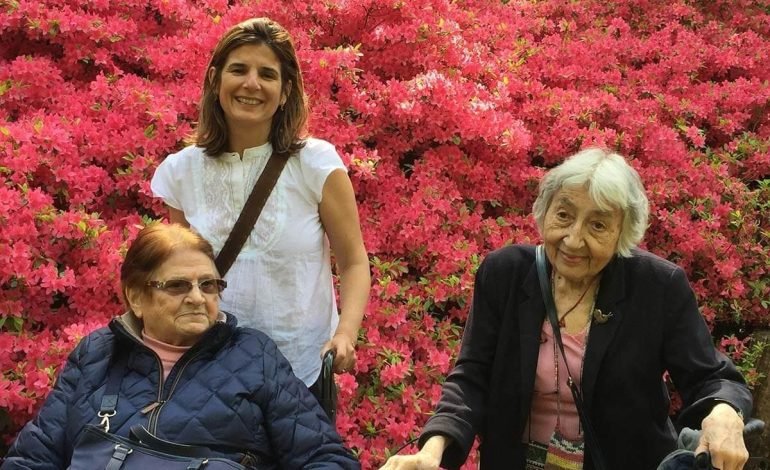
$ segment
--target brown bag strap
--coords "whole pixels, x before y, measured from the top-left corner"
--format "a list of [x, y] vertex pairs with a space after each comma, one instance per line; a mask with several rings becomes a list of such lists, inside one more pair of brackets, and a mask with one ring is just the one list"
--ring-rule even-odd
[[282, 156], [272, 153], [263, 171], [254, 186], [238, 218], [223, 247], [217, 256], [215, 262], [220, 276], [224, 277], [236, 259], [252, 230], [288, 159], [288, 156]]

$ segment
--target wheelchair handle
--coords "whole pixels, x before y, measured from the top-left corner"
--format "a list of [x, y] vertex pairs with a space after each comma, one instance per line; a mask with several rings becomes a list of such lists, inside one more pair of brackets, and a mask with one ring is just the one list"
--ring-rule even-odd
[[334, 360], [336, 356], [336, 351], [330, 348], [324, 355], [322, 359], [322, 373], [330, 376], [333, 371], [333, 366]]
[[762, 433], [765, 427], [765, 422], [756, 418], [752, 418], [745, 424], [743, 432], [744, 436], [754, 435]]
[[333, 424], [336, 419], [336, 407], [334, 401], [334, 389], [335, 385], [333, 375], [333, 367], [335, 356], [335, 350], [328, 350], [324, 355], [322, 359], [322, 365], [320, 391], [320, 404]]

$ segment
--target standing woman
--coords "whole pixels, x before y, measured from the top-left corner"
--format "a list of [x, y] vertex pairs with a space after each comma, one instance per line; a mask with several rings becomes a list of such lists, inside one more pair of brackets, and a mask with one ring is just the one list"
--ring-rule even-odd
[[[331, 143], [303, 136], [308, 113], [302, 77], [292, 39], [282, 26], [266, 17], [247, 20], [229, 29], [216, 45], [205, 75], [195, 144], [167, 157], [158, 167], [150, 185], [154, 194], [168, 204], [170, 221], [193, 228], [214, 246], [216, 253], [221, 250], [272, 152], [289, 158], [239, 256], [227, 274], [228, 291], [223, 295], [222, 309], [236, 315], [244, 326], [254, 327], [270, 335], [290, 362], [296, 375], [318, 396], [321, 355], [330, 349], [336, 352], [334, 368], [337, 373], [351, 370], [355, 363], [355, 346], [370, 287], [369, 261], [362, 238], [354, 192], [344, 164]], [[334, 252], [340, 279], [340, 315], [335, 300], [330, 262], [330, 247]]]
[[[708, 450], [714, 469], [741, 470], [748, 458], [742, 435], [744, 415], [749, 417], [753, 400], [739, 371], [730, 360], [716, 349], [683, 268], [636, 247], [644, 236], [649, 215], [648, 198], [638, 173], [619, 155], [603, 149], [585, 149], [549, 171], [542, 180], [532, 211], [542, 238], [542, 246], [511, 245], [490, 253], [477, 271], [472, 305], [456, 365], [445, 381], [439, 405], [422, 432], [417, 454], [392, 457], [381, 470], [426, 470], [459, 468], [468, 456], [477, 435], [480, 440], [480, 470], [598, 469], [602, 460], [606, 470], [653, 470], [676, 446], [675, 428], [669, 416], [670, 401], [662, 376], [667, 370], [684, 402], [678, 424], [703, 431], [696, 454]], [[539, 280], [538, 253], [542, 254], [543, 281]], [[545, 298], [554, 304], [550, 322]], [[569, 388], [579, 389], [582, 400], [576, 400]]]

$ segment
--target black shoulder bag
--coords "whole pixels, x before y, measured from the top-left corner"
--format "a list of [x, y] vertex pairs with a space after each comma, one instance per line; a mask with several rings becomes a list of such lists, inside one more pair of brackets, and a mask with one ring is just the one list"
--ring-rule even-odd
[[118, 347], [116, 343], [108, 374], [108, 379], [98, 415], [102, 419], [99, 425], [89, 424], [85, 426], [82, 434], [74, 448], [68, 470], [146, 470], [150, 469], [181, 470], [247, 470], [245, 466], [225, 458], [211, 457], [212, 451], [206, 447], [181, 444], [164, 440], [155, 436], [142, 426], [138, 424], [131, 427], [131, 436], [127, 438], [110, 433], [110, 418], [116, 415], [120, 385], [126, 370], [127, 354], [118, 354]]
[[[543, 245], [536, 246], [536, 264], [542, 296], [550, 323], [552, 327], [554, 338], [566, 363], [566, 357], [561, 337], [556, 308], [551, 289], [551, 286], [547, 271], [545, 251]], [[576, 406], [580, 421], [583, 427], [585, 436], [586, 448], [590, 453], [594, 466], [596, 470], [607, 470], [605, 462], [589, 419], [582, 398], [582, 392], [575, 383], [568, 368], [568, 383]]]

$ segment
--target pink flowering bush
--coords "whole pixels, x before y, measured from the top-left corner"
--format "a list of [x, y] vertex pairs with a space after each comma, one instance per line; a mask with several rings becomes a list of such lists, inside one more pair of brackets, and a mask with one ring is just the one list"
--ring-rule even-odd
[[[476, 269], [487, 252], [508, 243], [537, 243], [538, 236], [529, 212], [542, 173], [582, 146], [607, 145], [630, 157], [646, 183], [654, 210], [644, 247], [685, 267], [706, 317], [722, 347], [739, 359], [754, 355], [749, 332], [770, 324], [770, 84], [770, 15], [763, 3], [744, 0], [599, 2], [483, 0], [248, 2], [209, 0], [63, 0], [5, 0], [0, 8], [0, 206], [0, 433], [6, 445], [39, 407], [68, 351], [84, 336], [123, 310], [117, 292], [117, 271], [127, 244], [145, 222], [165, 216], [161, 204], [152, 198], [148, 182], [158, 162], [181, 146], [193, 127], [202, 78], [210, 49], [227, 26], [251, 16], [272, 16], [295, 36], [312, 108], [311, 133], [334, 142], [348, 164], [355, 187], [374, 276], [371, 300], [362, 330], [356, 371], [340, 377], [341, 411], [337, 427], [367, 468], [375, 468], [419, 431], [439, 397], [441, 384], [456, 357]], [[748, 378], [761, 378], [747, 364]]]

